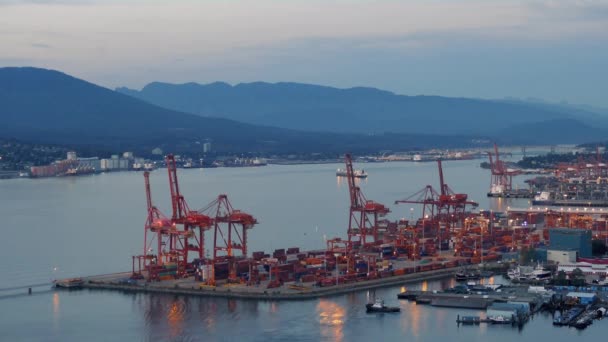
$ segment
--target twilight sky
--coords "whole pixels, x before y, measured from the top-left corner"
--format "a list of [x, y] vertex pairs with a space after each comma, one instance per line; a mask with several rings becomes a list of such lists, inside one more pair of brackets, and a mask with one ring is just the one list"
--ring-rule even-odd
[[421, 94], [486, 98], [531, 97], [608, 107], [608, 1], [582, 0], [405, 0], [401, 1], [385, 0], [176, 0], [168, 1], [146, 0], [0, 0], [0, 66], [36, 66], [56, 69], [107, 87], [124, 86], [139, 88], [151, 81], [206, 83], [219, 80], [234, 83], [256, 81], [293, 81], [345, 87], [371, 86], [409, 95]]

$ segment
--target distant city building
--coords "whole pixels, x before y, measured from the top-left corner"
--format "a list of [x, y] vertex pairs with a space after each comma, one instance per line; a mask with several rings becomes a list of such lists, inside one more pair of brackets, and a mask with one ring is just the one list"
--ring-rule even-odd
[[133, 159], [134, 157], [133, 152], [124, 152], [123, 154], [123, 158], [128, 159]]
[[203, 151], [204, 153], [208, 153], [211, 152], [211, 143], [209, 142], [205, 142], [203, 145]]
[[78, 162], [78, 167], [81, 168], [85, 168], [92, 169], [96, 171], [100, 171], [102, 169], [101, 166], [101, 160], [97, 157], [92, 157], [90, 158], [77, 158]]
[[67, 160], [76, 160], [77, 158], [77, 153], [73, 151], [69, 151], [68, 153], [67, 151]]
[[591, 246], [592, 234], [591, 230], [583, 229], [555, 228], [549, 230], [550, 250], [574, 251], [578, 252], [578, 257], [591, 257], [592, 255]]

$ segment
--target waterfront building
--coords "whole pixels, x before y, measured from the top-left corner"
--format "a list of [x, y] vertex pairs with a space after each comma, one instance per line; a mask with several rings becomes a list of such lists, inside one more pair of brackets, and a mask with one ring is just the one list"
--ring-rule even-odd
[[93, 157], [89, 158], [77, 158], [78, 162], [78, 167], [81, 168], [85, 168], [92, 169], [96, 171], [102, 170], [101, 169], [101, 160], [97, 157]]
[[590, 275], [596, 275], [602, 277], [608, 276], [608, 265], [602, 264], [594, 264], [587, 262], [576, 262], [574, 263], [569, 263], [559, 264], [557, 270], [558, 272], [562, 271], [569, 275], [576, 269], [580, 269], [585, 276]]
[[584, 229], [554, 228], [549, 230], [550, 249], [553, 250], [567, 250], [565, 251], [573, 250], [577, 252], [579, 257], [591, 257], [592, 253], [591, 248], [592, 233], [591, 230]]
[[580, 304], [587, 305], [592, 304], [596, 301], [597, 297], [596, 294], [592, 293], [578, 292], [568, 292], [567, 297], [573, 298], [577, 298], [578, 299]]

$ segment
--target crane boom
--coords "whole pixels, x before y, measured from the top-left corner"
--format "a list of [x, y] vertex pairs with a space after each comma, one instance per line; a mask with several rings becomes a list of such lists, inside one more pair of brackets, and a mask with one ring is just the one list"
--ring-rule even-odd
[[347, 174], [347, 178], [349, 189], [351, 208], [359, 208], [363, 205], [360, 202], [360, 190], [358, 186], [356, 186], [353, 166], [352, 163], [352, 158], [350, 154], [345, 154], [345, 161]]
[[442, 196], [443, 196], [447, 195], [447, 191], [445, 182], [444, 181], [443, 171], [442, 167], [442, 163], [441, 159], [438, 159], [437, 161], [438, 165], [440, 181], [440, 191]]
[[174, 155], [170, 154], [166, 156], [166, 161], [168, 173], [173, 213], [172, 214], [172, 219], [177, 220], [185, 218], [189, 210], [183, 197], [180, 192], [177, 174], [177, 170], [176, 163]]

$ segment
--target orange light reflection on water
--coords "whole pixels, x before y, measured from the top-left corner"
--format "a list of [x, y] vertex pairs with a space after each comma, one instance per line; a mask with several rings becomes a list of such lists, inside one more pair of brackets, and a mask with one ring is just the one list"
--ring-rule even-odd
[[60, 308], [60, 302], [59, 293], [55, 292], [54, 291], [52, 300], [53, 304], [53, 313], [56, 318], [57, 318]]
[[402, 307], [402, 311], [404, 311], [408, 314], [402, 314], [401, 321], [401, 326], [403, 331], [406, 335], [411, 333], [414, 336], [418, 337], [420, 332], [422, 321], [422, 306], [417, 304], [413, 302], [408, 302], [405, 308]]
[[60, 309], [60, 299], [59, 294], [58, 292], [54, 292], [52, 298], [53, 321], [53, 327], [56, 331], [59, 330]]
[[181, 335], [183, 326], [184, 316], [184, 304], [178, 301], [174, 301], [171, 305], [167, 313], [167, 319], [168, 323], [171, 333], [171, 337], [174, 338]]
[[343, 330], [345, 317], [345, 309], [336, 303], [325, 299], [320, 299], [317, 308], [322, 338], [338, 342], [343, 340], [344, 336]]

